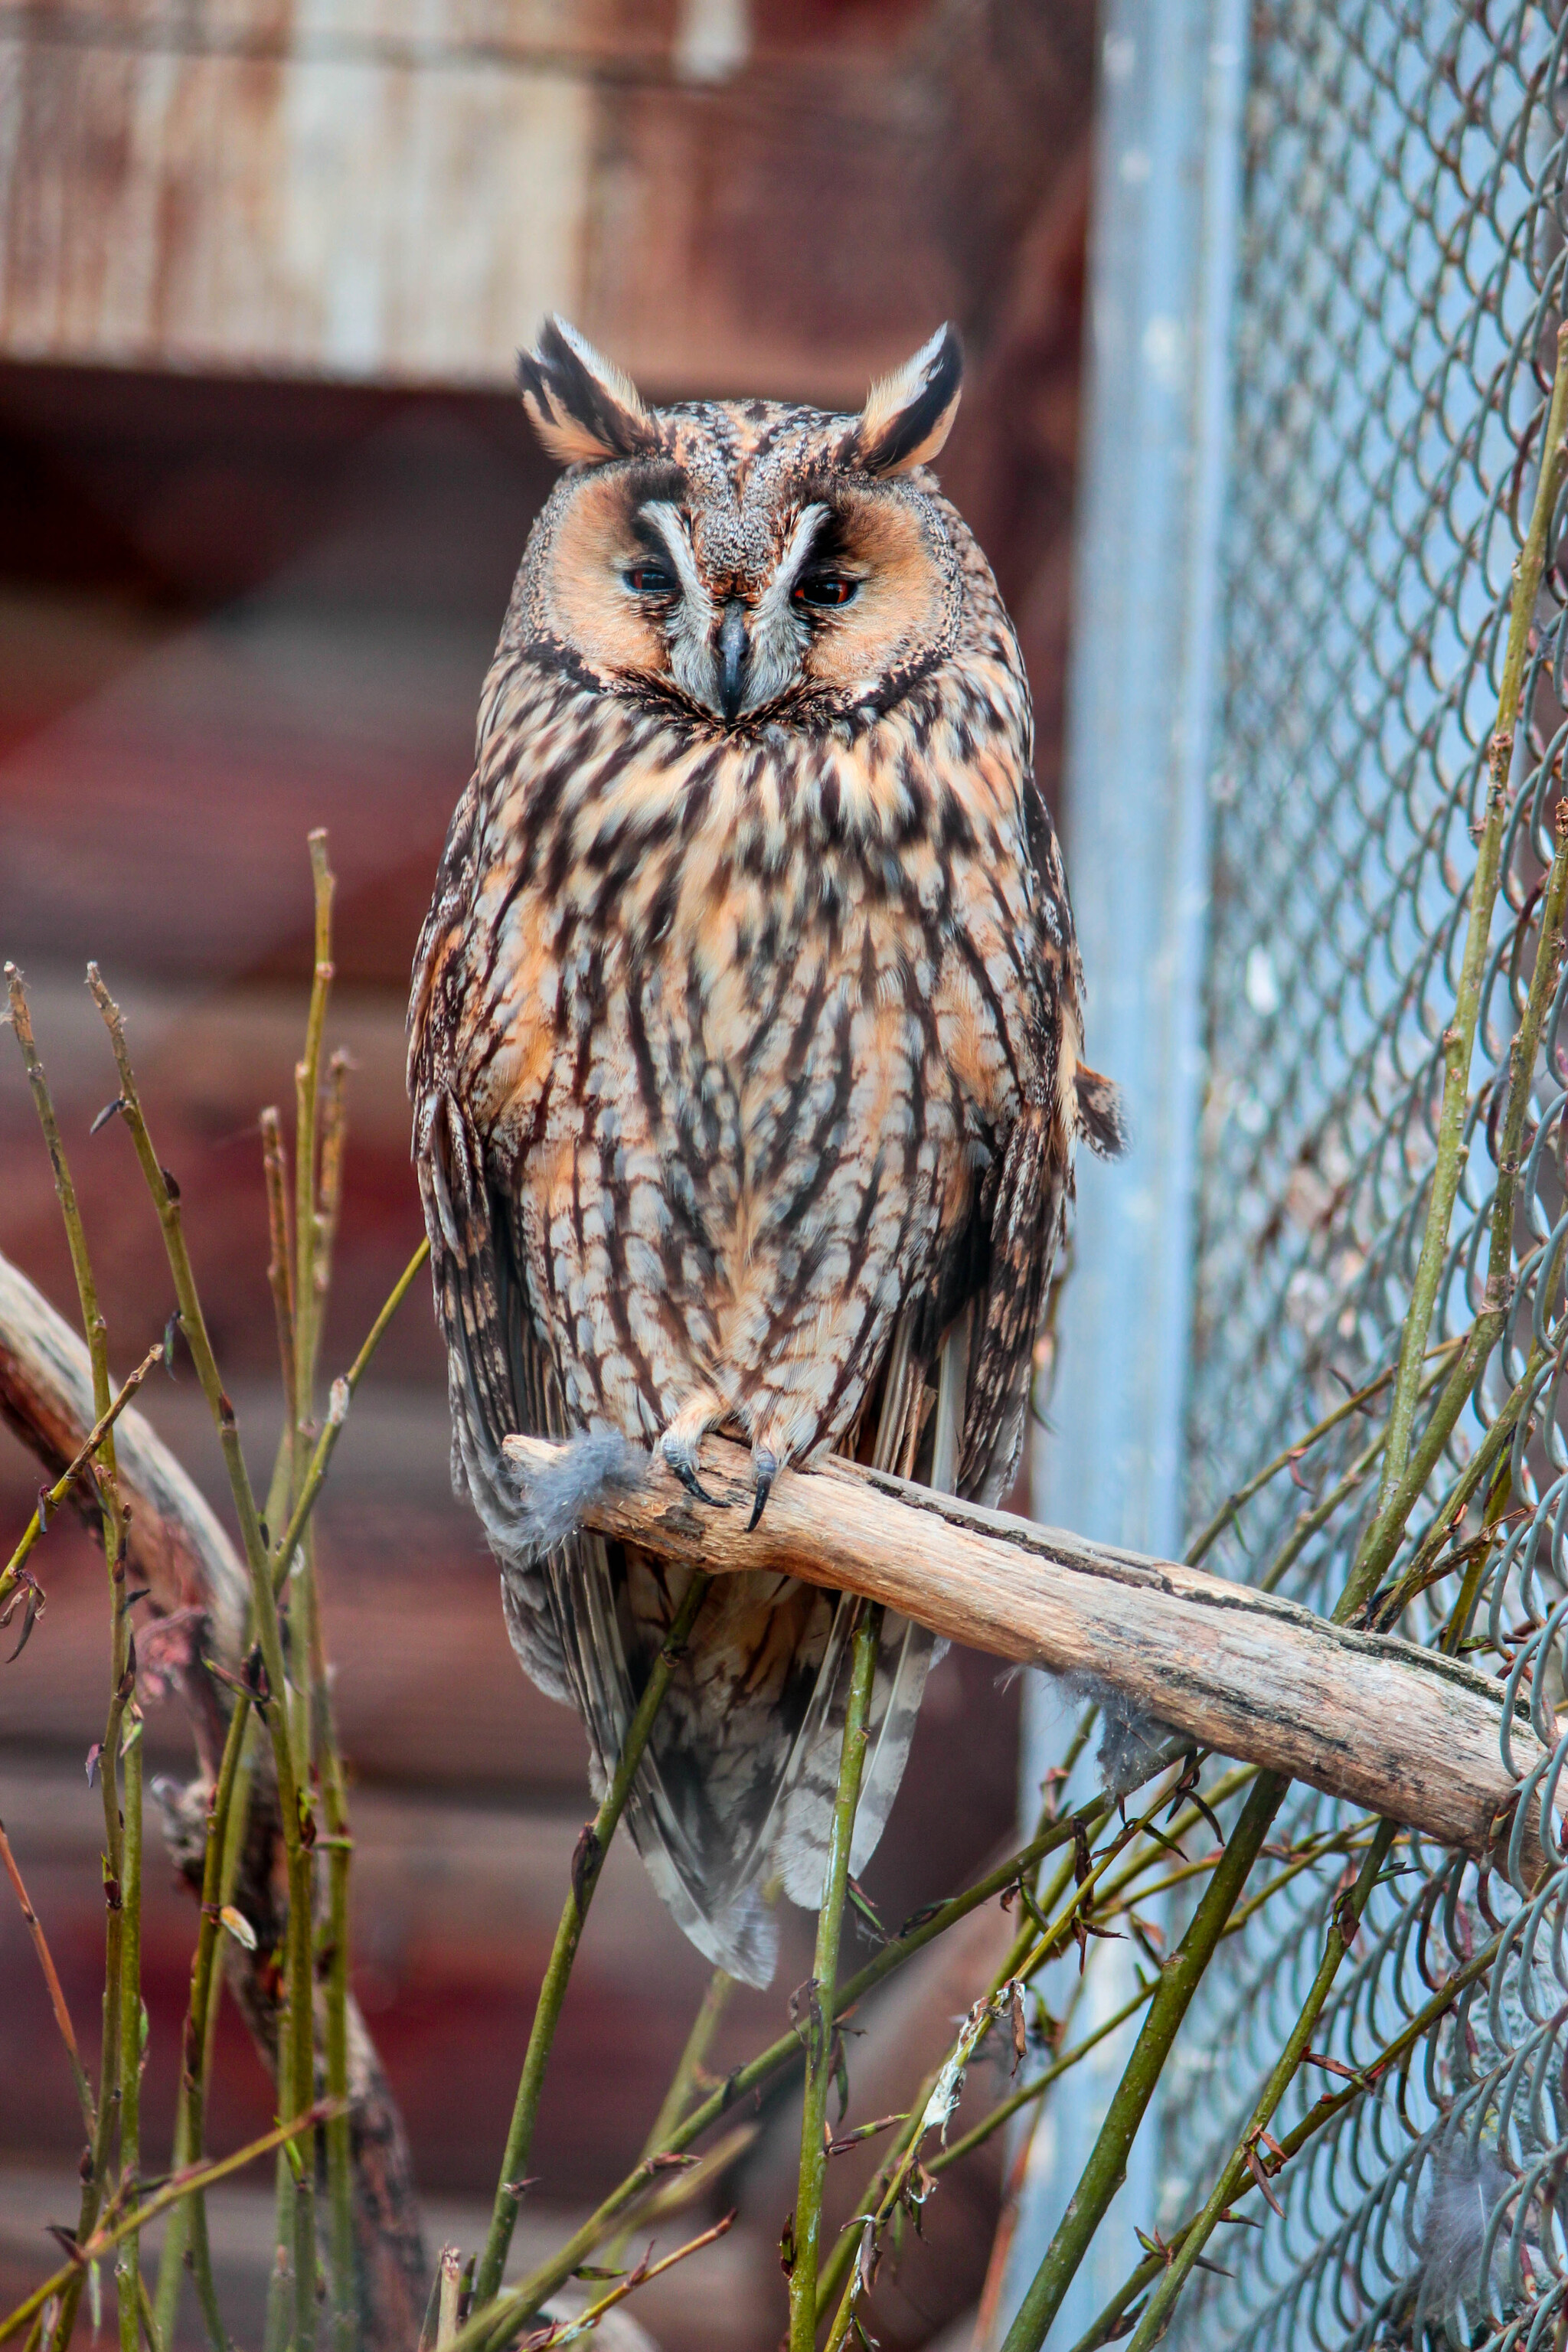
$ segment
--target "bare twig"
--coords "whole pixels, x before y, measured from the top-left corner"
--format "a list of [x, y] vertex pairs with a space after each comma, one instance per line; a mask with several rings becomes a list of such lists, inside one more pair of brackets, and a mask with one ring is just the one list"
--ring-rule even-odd
[[[834, 1994], [833, 2015], [843, 2018], [865, 1996], [952, 1927], [1033, 1873], [1046, 1856], [1095, 1832], [1109, 1808], [1098, 1798], [1066, 1817], [1045, 1823], [1031, 1842], [987, 1872], [967, 1889], [909, 1925]], [[520, 2317], [539, 2308], [602, 2243], [627, 2210], [647, 2191], [657, 2158], [645, 2158], [610, 2193], [592, 2215], [496, 2308], [499, 2315], [515, 2309]], [[733, 2072], [674, 2129], [658, 2157], [683, 2153], [735, 2105], [803, 2060], [800, 2037], [792, 2028]]]
[[[134, 2202], [139, 2193], [141, 2086], [143, 2060], [141, 1956], [143, 1767], [142, 1715], [133, 1703], [127, 1708], [121, 1752], [124, 1828], [123, 1851], [121, 1970], [121, 2163], [119, 2193], [122, 2201]], [[145, 2290], [141, 2269], [139, 2236], [132, 2231], [121, 2241], [115, 2270], [121, 2352], [139, 2352], [141, 2319]], [[113, 1769], [105, 1756], [104, 1778], [110, 1780]]]
[[[165, 1611], [197, 1605], [209, 1614], [219, 1650], [232, 1662], [242, 1654], [248, 1591], [245, 1570], [225, 1530], [186, 1473], [132, 1404], [123, 1411], [114, 1427], [119, 1484], [133, 1508], [126, 1530], [128, 1571], [136, 1584], [147, 1585]], [[11, 1262], [0, 1255], [0, 1412], [54, 1477], [78, 1455], [95, 1422], [90, 1360], [81, 1339]], [[101, 1507], [96, 1490], [88, 1496], [79, 1479], [64, 1498], [96, 1520]]]
[[292, 1482], [295, 1428], [298, 1418], [294, 1334], [294, 1262], [289, 1207], [287, 1156], [277, 1108], [268, 1107], [259, 1115], [270, 1245], [267, 1277], [273, 1297], [284, 1398], [284, 1412], [279, 1459], [268, 1501], [268, 1522], [285, 1507]]
[[[105, 1412], [95, 1422], [83, 1443], [44, 1498], [44, 1507], [50, 1516], [66, 1502], [73, 1486], [151, 1370], [163, 1358], [163, 1347], [161, 1341], [150, 1349], [144, 1360], [120, 1387]], [[44, 1510], [37, 1507], [4, 1572], [0, 1574], [0, 1608], [6, 1606], [17, 1588], [18, 1572], [45, 1529]]]
[[[1487, 1974], [1502, 1948], [1503, 1933], [1498, 1934], [1464, 1963], [1375, 2054], [1342, 2092], [1322, 2095], [1296, 2126], [1279, 2140], [1279, 2168], [1414, 2049], [1468, 1989]], [[1163, 2249], [1139, 2264], [1071, 2352], [1093, 2352], [1127, 2333], [1123, 2315], [1142, 2289], [1164, 2272], [1168, 2259], [1183, 2248], [1190, 2222], [1172, 2233]], [[1258, 2181], [1245, 2163], [1228, 2202], [1237, 2204], [1251, 2194]]]
[[56, 2021], [66, 2049], [89, 2141], [96, 2130], [96, 2110], [64, 1994], [41, 1924], [31, 1904], [3, 1823], [0, 1822], [0, 1860], [12, 1885], [42, 1969]]
[[[557, 2321], [524, 2338], [520, 2352], [550, 2352], [590, 2333], [603, 2316], [646, 2284], [724, 2236], [732, 2225], [736, 2215], [732, 2212], [657, 2263], [648, 2255], [605, 2295], [573, 2316]], [[477, 2352], [493, 2340], [485, 2312], [480, 2311], [450, 2339], [446, 2352]]]
[[879, 1607], [863, 1605], [855, 1630], [838, 1778], [819, 1915], [812, 1978], [808, 1980], [804, 2033], [805, 2057], [797, 2193], [793, 2223], [793, 2252], [789, 2278], [789, 2352], [813, 2352], [816, 2341], [822, 2196], [826, 2166], [825, 2126], [828, 2090], [833, 2074], [834, 2000], [844, 1905], [867, 1742], [867, 1727], [883, 1614]]
[[[585, 1827], [574, 1855], [568, 1891], [536, 2007], [515, 2101], [486, 2243], [475, 2278], [474, 2308], [481, 2313], [499, 2293], [521, 2199], [546, 2067], [585, 1918], [609, 1846], [627, 1801], [660, 1705], [706, 1596], [710, 1579], [694, 1570], [627, 1729], [613, 1777], [594, 1821]], [[531, 2315], [525, 2305], [515, 2313], [519, 2320]]]
[[[1511, 1175], [1500, 1164], [1500, 1181], [1509, 1197], [1496, 1208], [1486, 1303], [1467, 1338], [1417, 1444], [1412, 1444], [1416, 1402], [1460, 1177], [1470, 1068], [1501, 863], [1504, 821], [1530, 631], [1565, 461], [1563, 433], [1568, 417], [1568, 325], [1559, 330], [1556, 370], [1531, 529], [1515, 572], [1498, 719], [1489, 752], [1489, 787], [1468, 903], [1467, 932], [1454, 1019], [1443, 1036], [1445, 1079], [1436, 1160], [1416, 1274], [1404, 1323], [1376, 1515], [1357, 1553], [1334, 1614], [1339, 1624], [1359, 1616], [1398, 1547], [1409, 1517], [1505, 1327], [1511, 1294]], [[1162, 1981], [1079, 2182], [1004, 2343], [1004, 2352], [1037, 2352], [1120, 2177], [1132, 2134], [1147, 2105], [1182, 2014], [1289, 1784], [1278, 1769], [1260, 1775], [1179, 1949]], [[1544, 919], [1521, 1052], [1515, 1056], [1507, 1129], [1518, 1146], [1541, 1022], [1554, 973], [1562, 918], [1561, 879], [1553, 862], [1558, 887], [1556, 936]], [[1301, 2015], [1315, 2015], [1341, 1957], [1331, 1946]], [[1194, 2232], [1194, 2257], [1204, 2241], [1201, 2222]], [[1374, 1800], [1378, 1811], [1397, 1814], [1398, 1808]], [[1140, 2343], [1152, 2342], [1146, 2315]]]
[[[126, 1594], [123, 1520], [118, 1492], [107, 1339], [80, 1211], [41, 1057], [37, 1048], [25, 987], [15, 964], [5, 966], [12, 1026], [17, 1038], [50, 1162], [75, 1276], [90, 1370], [93, 1423], [104, 1428], [94, 1454], [110, 1604], [110, 1697], [102, 1748], [101, 1787], [106, 1843], [105, 1982], [100, 2087], [89, 2168], [84, 2178], [78, 2229], [79, 2240], [93, 2228], [104, 2195], [114, 2133], [121, 2131], [122, 2164], [136, 2165], [136, 2093], [133, 2089], [128, 2137], [122, 2117], [127, 2017], [125, 1868], [126, 1823], [140, 1850], [140, 1774], [127, 1787], [121, 1811], [119, 1765], [121, 1718], [134, 1690], [135, 1671]], [[138, 1934], [133, 1924], [129, 1944], [134, 1966], [130, 1984], [130, 2030], [139, 2089], [141, 2008]], [[80, 2279], [68, 2284], [51, 2340], [56, 2352], [64, 2352], [73, 2330], [80, 2292]]]
[[[121, 1109], [158, 1216], [188, 1346], [219, 1437], [251, 1579], [254, 1619], [265, 1669], [267, 1696], [258, 1703], [271, 1742], [289, 1891], [287, 2034], [289, 2063], [279, 2071], [278, 2088], [283, 2121], [304, 2114], [312, 2104], [314, 2067], [314, 2023], [311, 1960], [311, 1863], [305, 1831], [309, 1814], [289, 1716], [289, 1682], [260, 1517], [239, 1442], [237, 1421], [216, 1365], [184, 1236], [177, 1187], [172, 1187], [153, 1144], [125, 1040], [121, 1014], [94, 964], [89, 964], [89, 985], [110, 1034], [119, 1075]], [[313, 2203], [314, 2152], [308, 2140], [301, 2156], [296, 2197], [297, 2260], [307, 2251], [313, 2295], [314, 2261]]]
[[1279, 2057], [1255, 2105], [1235, 2153], [1226, 2164], [1205, 2204], [1185, 2231], [1182, 2242], [1142, 2312], [1128, 2352], [1148, 2352], [1164, 2327], [1166, 2317], [1212, 2234], [1249, 2170], [1248, 2156], [1269, 2124], [1305, 2059], [1313, 2032], [1338, 1971], [1352, 1942], [1373, 1887], [1385, 1861], [1395, 1833], [1391, 1824], [1384, 1823], [1373, 1841], [1352, 1888], [1332, 1905], [1321, 1962]]
[[[1466, 936], [1454, 1016], [1443, 1037], [1444, 1080], [1436, 1159], [1418, 1265], [1404, 1323], [1377, 1517], [1363, 1548], [1358, 1579], [1386, 1539], [1389, 1523], [1397, 1517], [1413, 1430], [1417, 1384], [1445, 1259], [1452, 1212], [1461, 1175], [1462, 1145], [1469, 1078], [1494, 908], [1500, 880], [1505, 814], [1531, 623], [1546, 558], [1552, 520], [1564, 472], [1564, 425], [1568, 423], [1568, 329], [1558, 331], [1556, 368], [1542, 444], [1542, 457], [1529, 533], [1514, 568], [1509, 631], [1495, 726], [1489, 749], [1489, 788], [1468, 901]], [[1354, 1603], [1365, 1598], [1352, 1583]]]
[[[136, 1580], [151, 1584], [165, 1607], [199, 1605], [212, 1616], [221, 1654], [235, 1666], [243, 1656], [247, 1586], [244, 1566], [197, 1489], [132, 1404], [117, 1426], [121, 1486], [131, 1505], [128, 1561]], [[423, 2296], [425, 2267], [406, 2146], [400, 2119], [369, 2037], [351, 1999], [348, 2014], [355, 2223], [366, 2344], [399, 2352], [413, 2334], [406, 2320]], [[0, 1404], [22, 1437], [52, 1468], [71, 1459], [93, 1421], [88, 1360], [81, 1341], [9, 1262], [0, 1256]], [[272, 2006], [258, 1990], [267, 1955], [248, 1956], [226, 1939], [228, 1968], [247, 1990], [239, 2006], [268, 2066], [275, 2063]], [[213, 1686], [202, 1676], [181, 1686], [213, 1782], [223, 1775], [224, 1724], [212, 1740]], [[199, 2029], [187, 2018], [184, 2060], [209, 2049], [216, 2008], [216, 1913], [206, 1912], [203, 1923], [208, 1940], [205, 2005]], [[270, 1836], [258, 1825], [253, 1849], [258, 1866], [269, 1882], [279, 1828], [275, 1787], [264, 1796]], [[363, 1376], [411, 1276], [404, 1276], [355, 1360], [355, 1381]], [[204, 2293], [201, 2215], [192, 2221], [197, 2294]], [[200, 1847], [182, 1867], [205, 1898]], [[231, 1817], [227, 1868], [236, 1865]], [[207, 1806], [202, 1790], [199, 1818], [205, 1830]]]
[[[1226, 1528], [1237, 1519], [1244, 1507], [1278, 1475], [1300, 1463], [1306, 1454], [1353, 1414], [1365, 1412], [1372, 1402], [1389, 1386], [1394, 1376], [1394, 1368], [1389, 1367], [1363, 1387], [1352, 1392], [1291, 1445], [1281, 1451], [1226, 1498], [1191, 1545], [1184, 1555], [1188, 1566], [1199, 1566]], [[1427, 1355], [1427, 1364], [1447, 1358], [1460, 1343], [1457, 1339], [1443, 1342]], [[1381, 1433], [1376, 1450], [1381, 1450]]]
[[385, 1301], [348, 1372], [333, 1381], [327, 1420], [319, 1435], [287, 1528], [274, 1548], [274, 1591], [281, 1595], [290, 1562], [322, 1486], [353, 1398], [386, 1329], [430, 1254], [426, 1238], [420, 1242]]
[[37, 2315], [54, 2295], [68, 2290], [71, 2280], [83, 2277], [89, 2265], [150, 2225], [179, 2200], [215, 2184], [317, 2126], [331, 2111], [323, 2102], [224, 2158], [175, 2174], [144, 2203], [130, 2209], [76, 2242], [70, 2261], [55, 2273], [0, 2322], [0, 2342], [5, 2341]]

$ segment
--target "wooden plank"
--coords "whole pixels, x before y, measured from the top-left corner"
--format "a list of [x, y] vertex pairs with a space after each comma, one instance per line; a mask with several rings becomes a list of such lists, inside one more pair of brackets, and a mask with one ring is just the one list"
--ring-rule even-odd
[[1075, 5], [1021, 29], [909, 0], [875, 8], [793, 10], [741, 0], [716, 13], [682, 0], [643, 10], [624, 0], [481, 0], [435, 14], [409, 0], [321, 0], [283, 13], [264, 0], [194, 12], [148, 0], [113, 19], [56, 0], [54, 6], [0, 9], [9, 118], [0, 161], [0, 351], [32, 360], [470, 385], [500, 385], [543, 311], [564, 309], [658, 393], [759, 392], [849, 404], [949, 313], [983, 327], [1016, 244], [1026, 190], [1048, 180], [1087, 101], [1087, 7]]
[[353, 51], [294, 62], [233, 50], [189, 51], [170, 35], [117, 43], [13, 17], [0, 31], [10, 120], [0, 203], [0, 346], [15, 357], [467, 382], [501, 379], [518, 339], [542, 312], [576, 300], [591, 152], [591, 96], [584, 79], [521, 64], [503, 74], [477, 60], [441, 60], [441, 70]]
[[[725, 1508], [696, 1504], [662, 1463], [606, 1489], [584, 1510], [586, 1525], [716, 1572], [760, 1569], [868, 1596], [949, 1637], [1016, 1661], [1101, 1679], [1196, 1743], [1284, 1773], [1429, 1834], [1479, 1859], [1497, 1859], [1517, 1793], [1499, 1754], [1501, 1692], [1473, 1670], [1406, 1643], [1336, 1627], [1297, 1604], [1173, 1563], [1119, 1550], [837, 1462], [778, 1478], [759, 1528], [747, 1532], [752, 1481], [747, 1452], [725, 1440], [709, 1441], [700, 1475]], [[512, 1437], [504, 1448], [524, 1480], [549, 1470], [567, 1450], [540, 1438]], [[1521, 1707], [1512, 1730], [1515, 1764], [1526, 1773], [1543, 1755]]]

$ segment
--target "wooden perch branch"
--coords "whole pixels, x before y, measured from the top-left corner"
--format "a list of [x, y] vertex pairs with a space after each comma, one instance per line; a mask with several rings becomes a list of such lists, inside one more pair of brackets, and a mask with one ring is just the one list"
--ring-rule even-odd
[[[188, 1475], [134, 1407], [121, 1415], [115, 1433], [121, 1486], [135, 1502], [127, 1540], [133, 1582], [148, 1584], [163, 1609], [199, 1605], [209, 1613], [222, 1654], [232, 1660], [241, 1649], [249, 1591], [244, 1569], [219, 1522]], [[82, 1339], [15, 1266], [0, 1255], [0, 1414], [56, 1476], [74, 1459], [94, 1421], [90, 1366]], [[89, 1477], [79, 1486], [82, 1505], [96, 1521], [100, 1505]]]
[[[751, 1459], [740, 1445], [711, 1439], [704, 1449], [702, 1481], [729, 1509], [701, 1506], [658, 1464], [640, 1484], [612, 1488], [584, 1511], [588, 1526], [710, 1571], [765, 1570], [873, 1599], [952, 1639], [1012, 1660], [1098, 1678], [1200, 1745], [1302, 1780], [1483, 1859], [1499, 1860], [1516, 1792], [1500, 1756], [1500, 1690], [1468, 1666], [1399, 1640], [1339, 1628], [1300, 1606], [1184, 1566], [1116, 1549], [841, 1462], [778, 1477], [756, 1532], [745, 1531], [752, 1496]], [[524, 1481], [564, 1452], [548, 1441], [514, 1436], [505, 1449]], [[1543, 1753], [1521, 1710], [1512, 1730], [1515, 1761], [1528, 1771]], [[1526, 1825], [1527, 1866], [1540, 1864], [1539, 1843]]]

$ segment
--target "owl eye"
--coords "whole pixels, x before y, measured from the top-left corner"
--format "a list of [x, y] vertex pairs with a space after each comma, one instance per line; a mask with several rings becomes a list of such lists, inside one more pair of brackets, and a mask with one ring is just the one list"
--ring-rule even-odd
[[669, 595], [677, 586], [674, 578], [669, 572], [655, 564], [647, 563], [631, 567], [624, 575], [626, 585], [636, 593], [651, 597]]
[[817, 572], [805, 574], [796, 584], [792, 593], [792, 602], [816, 608], [827, 608], [847, 604], [858, 592], [859, 583], [847, 576], [829, 572]]

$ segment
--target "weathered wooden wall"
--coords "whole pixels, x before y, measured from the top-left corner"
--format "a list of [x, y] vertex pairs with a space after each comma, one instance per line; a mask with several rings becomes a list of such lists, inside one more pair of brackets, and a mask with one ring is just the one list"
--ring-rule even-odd
[[483, 384], [505, 380], [518, 340], [545, 309], [561, 308], [660, 386], [689, 383], [847, 399], [946, 314], [963, 312], [1005, 243], [1041, 138], [1081, 105], [1087, 11], [935, 10], [917, 0], [795, 6], [748, 0], [227, 0], [192, 10], [176, 0], [131, 0], [108, 14], [68, 0], [0, 13], [0, 346], [19, 358]]
[[[219, 1349], [258, 1463], [268, 1452], [273, 1355], [256, 1109], [290, 1094], [309, 958], [305, 830], [325, 823], [339, 877], [339, 998], [331, 1030], [354, 1055], [348, 1201], [326, 1368], [343, 1363], [419, 1232], [400, 1074], [405, 975], [449, 811], [467, 773], [479, 687], [527, 527], [550, 480], [504, 385], [514, 344], [557, 302], [661, 394], [733, 388], [858, 402], [869, 374], [956, 314], [973, 369], [943, 477], [975, 521], [1021, 624], [1039, 712], [1041, 773], [1055, 776], [1076, 412], [1090, 11], [1055, 5], [566, 5], [128, 0], [114, 12], [0, 1], [0, 950], [26, 967], [101, 1271], [117, 1363], [137, 1354], [168, 1311], [161, 1250], [118, 1128], [86, 1134], [113, 1082], [79, 976], [92, 953], [126, 1007], [163, 1154], [179, 1176]], [[321, 1521], [330, 1635], [355, 1786], [360, 1991], [405, 2104], [438, 2229], [465, 2227], [489, 2182], [584, 1794], [580, 1733], [517, 1674], [501, 1630], [493, 1568], [447, 1489], [442, 1362], [424, 1297], [411, 1301], [345, 1437]], [[80, 1766], [102, 1723], [102, 1563], [64, 1522], [38, 1555], [50, 1605], [22, 1660], [0, 1670], [0, 1805], [54, 1938], [80, 2025], [90, 2028], [100, 1945], [96, 1809]], [[628, 1856], [614, 1857], [573, 1991], [537, 2147], [539, 2231], [595, 2192], [638, 2145], [704, 1975]], [[934, 1675], [909, 1779], [869, 1883], [898, 1916], [955, 1885], [1005, 1831], [1014, 1805], [1014, 1705], [989, 1661], [955, 1655]], [[0, 1902], [0, 2286], [27, 2268], [75, 2161], [72, 2101], [18, 1921]], [[737, 2182], [743, 2221], [720, 2263], [677, 2273], [653, 2326], [667, 2351], [746, 2352], [776, 2340], [789, 2120], [782, 2115]], [[8, 1041], [0, 1036], [0, 1244], [68, 1311], [72, 1291], [45, 1161]], [[984, 2168], [934, 2200], [889, 2346], [921, 2344], [975, 2293], [996, 2187]], [[151, 2130], [166, 2131], [192, 1918], [158, 1874], [148, 1944]], [[924, 2004], [867, 2019], [866, 2095], [894, 2105], [889, 2064], [962, 2003], [935, 1972]], [[217, 2115], [229, 2145], [267, 2120], [267, 2089], [241, 2036], [226, 2034]], [[190, 1383], [156, 1384], [150, 1409], [216, 1500], [222, 1480]], [[737, 2003], [721, 2063], [771, 2033], [810, 1956], [801, 1927], [772, 1994]], [[30, 1465], [0, 1437], [0, 1542], [31, 1507]], [[159, 1769], [184, 1763], [177, 1723], [153, 1718]], [[240, 2248], [262, 2227], [241, 2199], [224, 2225]]]

